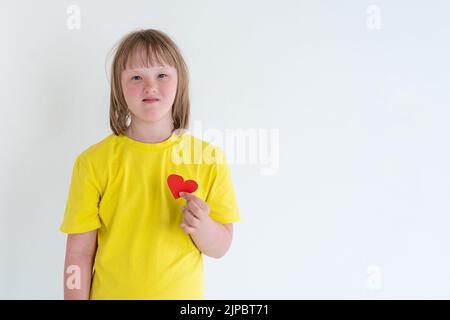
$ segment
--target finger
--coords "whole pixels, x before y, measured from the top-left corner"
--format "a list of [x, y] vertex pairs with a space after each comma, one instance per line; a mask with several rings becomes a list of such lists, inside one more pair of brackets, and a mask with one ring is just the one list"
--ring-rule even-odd
[[209, 211], [209, 207], [207, 203], [198, 197], [196, 195], [184, 192], [179, 192], [180, 196], [186, 200], [188, 202], [192, 202], [196, 203], [199, 207], [206, 211]]
[[182, 228], [189, 227], [193, 227], [191, 226], [190, 226], [186, 220], [185, 218], [184, 220], [184, 216], [182, 222], [181, 226]]
[[186, 204], [187, 209], [189, 209], [197, 218], [201, 218], [202, 216], [203, 209], [199, 207], [196, 203], [192, 201], [188, 201]]
[[183, 223], [182, 225], [181, 223], [181, 227], [185, 233], [191, 234], [191, 233], [195, 232], [195, 229], [194, 228]]
[[184, 220], [189, 226], [196, 227], [198, 226], [199, 220], [190, 210], [184, 207], [183, 210], [183, 216]]
[[184, 219], [185, 223], [187, 226], [195, 228], [198, 227], [198, 221], [199, 221], [193, 214], [189, 213], [185, 213], [184, 215]]
[[208, 214], [209, 212], [209, 206], [206, 202], [201, 199], [197, 197], [196, 199], [191, 202], [193, 202], [202, 209], [202, 210], [207, 212]]
[[196, 198], [196, 196], [194, 194], [186, 192], [179, 192], [179, 194], [183, 199], [188, 200], [192, 200]]

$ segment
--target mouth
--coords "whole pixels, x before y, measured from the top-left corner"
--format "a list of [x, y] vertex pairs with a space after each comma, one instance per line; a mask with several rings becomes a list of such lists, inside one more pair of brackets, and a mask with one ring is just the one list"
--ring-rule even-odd
[[148, 98], [141, 100], [145, 103], [154, 103], [159, 101], [159, 99], [153, 98]]

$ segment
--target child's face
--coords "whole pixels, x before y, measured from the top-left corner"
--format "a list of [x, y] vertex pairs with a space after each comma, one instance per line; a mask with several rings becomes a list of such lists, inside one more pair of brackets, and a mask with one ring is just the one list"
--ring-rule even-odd
[[[122, 72], [121, 79], [122, 88], [127, 105], [131, 112], [132, 116], [136, 117], [145, 122], [157, 122], [164, 118], [171, 117], [171, 109], [175, 98], [177, 87], [177, 72], [175, 68], [168, 65], [157, 65], [146, 67], [129, 67]], [[158, 98], [157, 102], [144, 101], [145, 98]]]

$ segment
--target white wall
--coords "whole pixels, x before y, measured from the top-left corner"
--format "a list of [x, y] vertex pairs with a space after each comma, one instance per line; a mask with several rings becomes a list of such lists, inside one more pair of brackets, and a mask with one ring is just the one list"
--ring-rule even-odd
[[[0, 166], [0, 299], [61, 299], [65, 236], [58, 229], [64, 211], [74, 158], [84, 149], [109, 134], [109, 87], [106, 69], [108, 54], [114, 43], [126, 33], [137, 28], [157, 28], [169, 34], [181, 48], [191, 73], [192, 126], [200, 124], [204, 132], [214, 129], [222, 133], [257, 130], [263, 133], [278, 132], [273, 141], [267, 138], [247, 146], [262, 150], [258, 142], [270, 143], [272, 164], [279, 155], [279, 168], [270, 175], [261, 174], [266, 159], [258, 157], [256, 164], [231, 164], [242, 220], [236, 224], [232, 248], [224, 258], [216, 260], [205, 257], [207, 299], [268, 299], [335, 298], [339, 299], [450, 298], [449, 218], [450, 156], [448, 145], [450, 50], [450, 5], [445, 1], [330, 1], [206, 1], [48, 1], [3, 1], [0, 5], [0, 67], [1, 133]], [[66, 25], [72, 15], [66, 11], [71, 4], [80, 8], [80, 29], [71, 29]]]

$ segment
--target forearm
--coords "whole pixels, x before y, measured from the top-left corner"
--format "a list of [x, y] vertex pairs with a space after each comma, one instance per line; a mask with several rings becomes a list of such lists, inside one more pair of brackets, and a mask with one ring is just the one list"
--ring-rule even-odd
[[64, 300], [89, 300], [90, 294], [91, 284], [94, 256], [80, 253], [67, 253], [66, 255], [64, 271]]
[[199, 228], [195, 232], [191, 233], [191, 237], [198, 248], [203, 253], [211, 257], [218, 258], [222, 257], [226, 253], [229, 248], [231, 244], [232, 237], [229, 231], [222, 224], [215, 221], [209, 217], [207, 217], [205, 223]]

